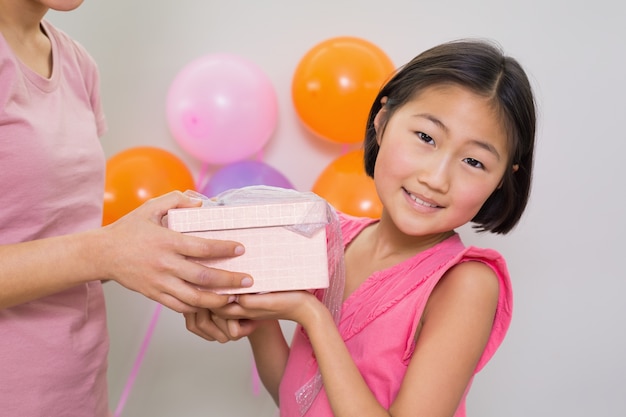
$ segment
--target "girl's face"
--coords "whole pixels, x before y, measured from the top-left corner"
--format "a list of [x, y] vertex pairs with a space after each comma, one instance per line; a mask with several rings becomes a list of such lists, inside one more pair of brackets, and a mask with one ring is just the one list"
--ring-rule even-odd
[[381, 136], [382, 123], [385, 107], [377, 115], [374, 122], [380, 147], [375, 166], [374, 177], [377, 190], [386, 211], [398, 229], [407, 235], [420, 236], [449, 232], [469, 222], [478, 212], [486, 200], [499, 185], [506, 169], [510, 170], [506, 131], [497, 112], [487, 98], [480, 96], [461, 86], [448, 84], [429, 87], [394, 112], [389, 119]]

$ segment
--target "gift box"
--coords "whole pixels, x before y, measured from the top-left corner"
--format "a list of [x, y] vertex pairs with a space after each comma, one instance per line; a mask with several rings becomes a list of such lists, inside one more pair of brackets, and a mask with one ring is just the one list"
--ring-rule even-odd
[[218, 290], [222, 293], [233, 294], [324, 288], [329, 286], [329, 277], [326, 228], [328, 222], [327, 203], [319, 197], [311, 198], [310, 194], [292, 192], [270, 200], [255, 197], [245, 198], [217, 200], [197, 208], [182, 208], [168, 210], [167, 223], [170, 229], [183, 233], [210, 239], [231, 240], [242, 243], [245, 247], [245, 254], [234, 258], [197, 260], [202, 264], [221, 269], [246, 273], [254, 277], [253, 287]]

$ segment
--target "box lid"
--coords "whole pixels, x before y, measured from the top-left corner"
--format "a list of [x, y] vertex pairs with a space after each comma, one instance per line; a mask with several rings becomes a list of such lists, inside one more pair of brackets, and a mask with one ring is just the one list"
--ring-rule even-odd
[[169, 209], [167, 219], [169, 229], [185, 232], [250, 228], [284, 226], [290, 226], [303, 224], [326, 224], [328, 220], [326, 202], [322, 200], [300, 201], [286, 201], [256, 204], [228, 205], [214, 205], [195, 208], [189, 208]]

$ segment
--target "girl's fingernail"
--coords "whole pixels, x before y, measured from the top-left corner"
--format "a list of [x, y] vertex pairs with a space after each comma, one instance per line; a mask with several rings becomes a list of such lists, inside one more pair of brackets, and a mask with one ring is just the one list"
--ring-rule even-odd
[[242, 279], [241, 284], [244, 287], [248, 287], [252, 286], [253, 282], [251, 278], [250, 277], [246, 277]]

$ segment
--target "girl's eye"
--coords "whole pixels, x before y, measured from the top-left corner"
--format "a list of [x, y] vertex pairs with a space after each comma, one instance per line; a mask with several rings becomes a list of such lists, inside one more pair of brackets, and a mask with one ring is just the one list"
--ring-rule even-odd
[[429, 135], [422, 132], [416, 132], [417, 135], [419, 139], [426, 143], [431, 144], [435, 143], [434, 142], [433, 138], [429, 136]]
[[471, 166], [477, 168], [484, 169], [484, 165], [479, 161], [473, 158], [464, 158], [466, 159], [462, 160]]

